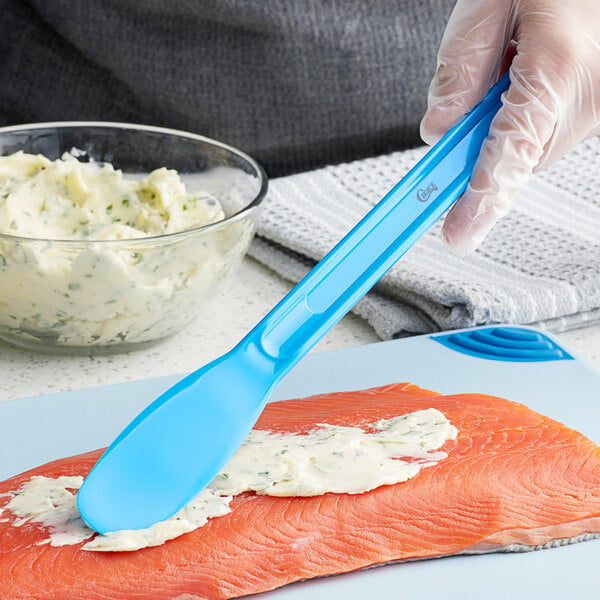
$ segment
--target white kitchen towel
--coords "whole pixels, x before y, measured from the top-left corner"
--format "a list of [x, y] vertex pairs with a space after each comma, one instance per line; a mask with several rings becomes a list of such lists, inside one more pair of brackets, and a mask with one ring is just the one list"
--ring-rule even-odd
[[[596, 137], [581, 144], [552, 168], [535, 176], [517, 199], [511, 212], [499, 222], [477, 252], [467, 257], [453, 255], [440, 238], [441, 221], [425, 234], [356, 307], [355, 312], [365, 318], [383, 339], [427, 332], [497, 323], [520, 323], [560, 332], [600, 321], [600, 141]], [[421, 148], [273, 179], [258, 222], [258, 236], [251, 247], [251, 255], [289, 280], [296, 283], [366, 213], [423, 155], [426, 149]]]

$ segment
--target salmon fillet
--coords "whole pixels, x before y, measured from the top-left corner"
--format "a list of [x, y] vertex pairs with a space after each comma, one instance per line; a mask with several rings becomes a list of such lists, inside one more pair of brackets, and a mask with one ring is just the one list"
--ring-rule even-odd
[[[355, 392], [342, 392], [269, 404], [255, 427], [277, 432], [306, 433], [319, 423], [357, 426], [427, 408], [438, 408], [458, 430], [458, 437], [443, 445], [448, 457], [404, 483], [383, 486], [360, 495], [330, 494], [312, 497], [277, 498], [246, 493], [233, 498], [230, 514], [209, 520], [206, 526], [161, 545], [133, 552], [99, 553], [80, 550], [82, 545], [52, 547], [44, 542], [48, 530], [30, 521], [16, 528], [6, 510], [0, 523], [0, 595], [1, 599], [104, 600], [111, 598], [142, 599], [226, 599], [270, 590], [295, 581], [346, 572], [390, 562], [465, 553], [541, 547], [558, 540], [566, 543], [600, 533], [600, 448], [582, 435], [515, 402], [477, 394], [443, 396], [410, 384], [397, 384]], [[0, 494], [14, 490], [34, 475], [52, 477], [88, 474], [101, 450], [51, 462], [0, 483]], [[8, 500], [0, 496], [0, 507]]]

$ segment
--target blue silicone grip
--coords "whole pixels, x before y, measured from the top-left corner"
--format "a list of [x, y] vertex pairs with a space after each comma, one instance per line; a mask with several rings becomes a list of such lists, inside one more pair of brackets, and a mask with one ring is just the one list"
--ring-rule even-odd
[[308, 274], [250, 333], [244, 342], [256, 345], [276, 363], [276, 373], [280, 376], [289, 370], [346, 313], [451, 206], [465, 190], [483, 143], [488, 134], [490, 123], [501, 105], [501, 94], [510, 86], [507, 72], [491, 89], [485, 99], [480, 103], [440, 140], [426, 155]]

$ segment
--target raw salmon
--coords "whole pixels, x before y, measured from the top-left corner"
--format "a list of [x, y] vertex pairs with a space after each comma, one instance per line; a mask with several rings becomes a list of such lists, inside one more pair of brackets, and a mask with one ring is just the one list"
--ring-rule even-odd
[[[333, 494], [302, 498], [278, 498], [245, 493], [233, 499], [230, 514], [210, 520], [207, 525], [160, 546], [129, 553], [101, 553], [81, 551], [81, 545], [54, 547], [39, 543], [47, 538], [47, 531], [35, 522], [13, 527], [13, 516], [0, 523], [0, 596], [3, 600], [40, 599], [226, 599], [269, 590], [295, 581], [356, 570], [384, 563], [465, 553], [544, 546], [557, 540], [566, 543], [600, 533], [600, 448], [582, 435], [519, 404], [502, 399], [476, 394], [442, 396], [409, 384], [397, 384], [362, 391], [337, 393], [269, 404], [255, 427], [280, 432], [307, 432], [318, 423], [359, 426], [424, 408], [437, 408], [459, 429], [457, 438], [444, 444], [448, 457], [402, 484], [383, 486], [361, 495]], [[32, 476], [85, 475], [100, 455], [98, 451], [52, 462], [0, 483], [0, 494], [17, 488]]]

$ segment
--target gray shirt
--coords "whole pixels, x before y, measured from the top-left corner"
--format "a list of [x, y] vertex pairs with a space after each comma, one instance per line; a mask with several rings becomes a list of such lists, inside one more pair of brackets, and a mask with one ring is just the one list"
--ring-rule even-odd
[[433, 72], [438, 44], [454, 0], [88, 0], [0, 0], [0, 123], [5, 124], [50, 120], [107, 120], [137, 122], [189, 130], [233, 144], [257, 158], [273, 176], [408, 147], [419, 143], [418, 123], [425, 109], [427, 86]]

